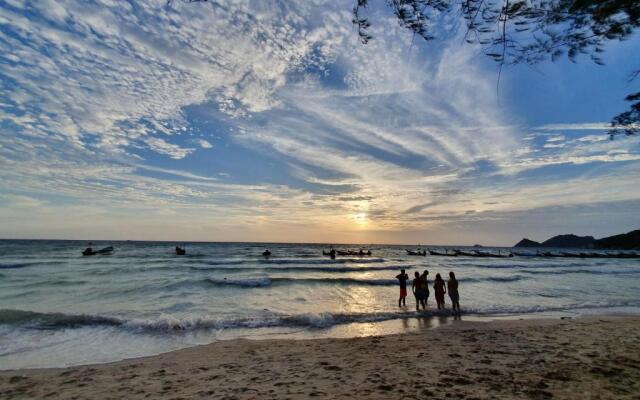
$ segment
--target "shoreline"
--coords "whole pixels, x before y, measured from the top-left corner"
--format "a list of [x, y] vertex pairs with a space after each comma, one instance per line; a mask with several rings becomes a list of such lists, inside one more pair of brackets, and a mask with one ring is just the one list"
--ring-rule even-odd
[[475, 399], [504, 398], [577, 399], [586, 397], [619, 399], [640, 397], [640, 316], [620, 315], [591, 315], [560, 318], [525, 318], [483, 321], [471, 320], [453, 321], [433, 329], [421, 329], [406, 333], [348, 338], [301, 339], [220, 340], [210, 344], [190, 347], [156, 355], [107, 363], [58, 368], [24, 369], [0, 371], [0, 398], [91, 398], [98, 399], [118, 397], [133, 398], [306, 398], [310, 396], [352, 398], [446, 397]]
[[[105, 348], [97, 347], [99, 357], [84, 357], [82, 352], [67, 353], [66, 358], [58, 363], [36, 362], [33, 355], [29, 355], [26, 362], [15, 361], [22, 357], [16, 352], [12, 359], [4, 360], [0, 356], [0, 371], [48, 369], [78, 367], [92, 365], [100, 365], [141, 358], [151, 357], [199, 346], [205, 346], [224, 341], [243, 340], [257, 341], [274, 340], [286, 340], [351, 339], [378, 336], [401, 335], [411, 335], [426, 329], [433, 330], [464, 321], [470, 322], [490, 323], [500, 321], [568, 319], [603, 315], [607, 316], [640, 317], [640, 308], [627, 306], [616, 307], [541, 311], [529, 313], [496, 314], [468, 313], [464, 312], [461, 317], [453, 314], [450, 309], [420, 312], [404, 309], [392, 318], [387, 318], [345, 322], [329, 321], [326, 326], [322, 320], [323, 314], [308, 317], [316, 320], [317, 326], [313, 324], [305, 327], [289, 326], [240, 327], [216, 329], [196, 329], [192, 330], [193, 326], [170, 328], [156, 332], [152, 330], [139, 336], [140, 332], [129, 332], [133, 336], [121, 338], [128, 349], [134, 348], [130, 343], [142, 337], [152, 338], [155, 334], [168, 335], [176, 340], [153, 350], [141, 351], [121, 351], [105, 358]], [[90, 347], [84, 351], [93, 351]]]

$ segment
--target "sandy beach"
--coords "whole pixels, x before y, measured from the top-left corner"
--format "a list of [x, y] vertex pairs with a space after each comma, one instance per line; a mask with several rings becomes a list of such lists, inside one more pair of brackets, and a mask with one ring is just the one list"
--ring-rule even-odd
[[295, 399], [314, 397], [322, 398], [549, 399], [640, 399], [640, 317], [601, 316], [569, 319], [537, 319], [482, 322], [456, 321], [451, 324], [410, 334], [344, 339], [292, 340], [230, 340], [153, 356], [105, 364], [56, 369], [0, 371], [0, 399], [60, 398], [69, 399], [161, 398], [166, 399], [207, 398], [242, 399], [286, 398]]

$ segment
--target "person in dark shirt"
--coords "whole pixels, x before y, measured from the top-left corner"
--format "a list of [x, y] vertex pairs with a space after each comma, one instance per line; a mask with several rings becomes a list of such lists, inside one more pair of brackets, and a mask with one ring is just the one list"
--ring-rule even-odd
[[459, 296], [458, 289], [458, 282], [455, 276], [454, 272], [450, 272], [449, 275], [450, 279], [447, 283], [447, 287], [450, 299], [451, 299], [453, 310], [459, 314], [460, 312]]
[[425, 270], [421, 276], [421, 279], [424, 291], [424, 304], [426, 309], [427, 303], [428, 305], [428, 300], [430, 293], [428, 283], [428, 274], [429, 274], [428, 270]]
[[437, 304], [437, 309], [442, 309], [445, 307], [445, 303], [444, 296], [446, 293], [445, 283], [440, 274], [438, 273], [436, 276], [433, 287], [434, 287], [435, 296]]
[[424, 311], [426, 310], [425, 301], [425, 294], [424, 289], [423, 282], [420, 276], [420, 273], [416, 271], [415, 276], [412, 283], [412, 290], [416, 300], [416, 311], [420, 311], [420, 305], [422, 305]]
[[398, 301], [398, 305], [399, 307], [406, 306], [407, 286], [407, 282], [409, 278], [410, 277], [406, 274], [404, 269], [402, 269], [400, 274], [395, 277], [399, 280], [400, 288], [400, 296]]

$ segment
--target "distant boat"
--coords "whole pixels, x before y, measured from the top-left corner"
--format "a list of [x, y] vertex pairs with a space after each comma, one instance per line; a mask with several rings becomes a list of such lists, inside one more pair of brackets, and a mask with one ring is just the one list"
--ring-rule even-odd
[[608, 255], [603, 253], [591, 252], [585, 253], [581, 252], [580, 255], [580, 257], [587, 258], [605, 258], [609, 257]]
[[475, 251], [476, 255], [476, 257], [497, 257], [499, 256], [491, 253], [478, 251]]
[[362, 249], [358, 250], [340, 250], [336, 251], [336, 254], [342, 256], [371, 256], [372, 254], [370, 250], [366, 252]]
[[502, 254], [499, 250], [498, 253], [494, 253], [486, 252], [476, 251], [479, 257], [487, 257], [500, 258], [504, 258], [513, 257], [513, 255], [510, 251], [508, 254]]
[[453, 257], [458, 256], [458, 254], [457, 252], [449, 253], [446, 249], [444, 253], [443, 252], [439, 252], [434, 250], [428, 249], [429, 254], [435, 256], [446, 256]]
[[270, 257], [272, 253], [267, 249], [268, 250], [266, 250], [262, 253], [263, 257], [268, 258]]
[[85, 249], [82, 253], [83, 256], [102, 255], [109, 255], [113, 253], [114, 249], [112, 246], [109, 246], [96, 251], [93, 251], [91, 247]]
[[512, 254], [516, 256], [523, 257], [538, 257], [538, 254], [536, 253], [518, 252], [513, 251]]
[[611, 257], [616, 258], [640, 258], [640, 255], [634, 252], [618, 252], [614, 254], [610, 254]]
[[475, 251], [473, 252], [467, 252], [460, 250], [455, 250], [456, 253], [461, 256], [476, 257], [477, 257], [477, 253]]
[[175, 249], [176, 255], [186, 255], [186, 248], [184, 247], [175, 246], [177, 247]]
[[423, 251], [417, 250], [419, 251], [410, 250], [406, 249], [407, 255], [416, 256], [426, 256], [426, 252], [424, 249]]
[[[541, 257], [566, 257], [565, 255], [557, 253], [547, 252], [538, 251], [537, 255]], [[583, 254], [582, 252], [581, 254]]]
[[498, 253], [490, 253], [490, 252], [474, 250], [470, 252], [468, 252], [460, 250], [455, 250], [456, 254], [461, 256], [476, 257], [485, 257], [490, 258], [488, 257], [497, 258], [504, 258], [513, 257], [514, 254], [510, 252], [507, 254], [502, 254], [499, 250]]

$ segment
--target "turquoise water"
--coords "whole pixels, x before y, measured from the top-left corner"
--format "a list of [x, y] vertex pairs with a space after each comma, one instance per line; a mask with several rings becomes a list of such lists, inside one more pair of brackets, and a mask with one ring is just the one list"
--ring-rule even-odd
[[[589, 259], [518, 257], [498, 259], [467, 257], [406, 256], [405, 246], [371, 246], [372, 257], [338, 257], [335, 261], [321, 255], [323, 245], [289, 244], [212, 243], [187, 244], [187, 256], [175, 256], [173, 243], [149, 242], [95, 242], [94, 249], [114, 245], [116, 251], [111, 255], [84, 257], [80, 254], [87, 243], [75, 241], [0, 241], [0, 368], [57, 366], [109, 361], [158, 353], [183, 347], [231, 338], [351, 336], [383, 333], [446, 322], [447, 312], [435, 313], [433, 297], [429, 299], [430, 312], [415, 313], [413, 297], [407, 298], [407, 309], [397, 308], [397, 283], [395, 277], [403, 267], [413, 277], [413, 271], [428, 269], [432, 280], [437, 272], [446, 277], [453, 270], [460, 281], [461, 304], [465, 316], [497, 316], [548, 313], [638, 312], [640, 308], [640, 259]], [[268, 247], [274, 255], [266, 261], [260, 254]]]

